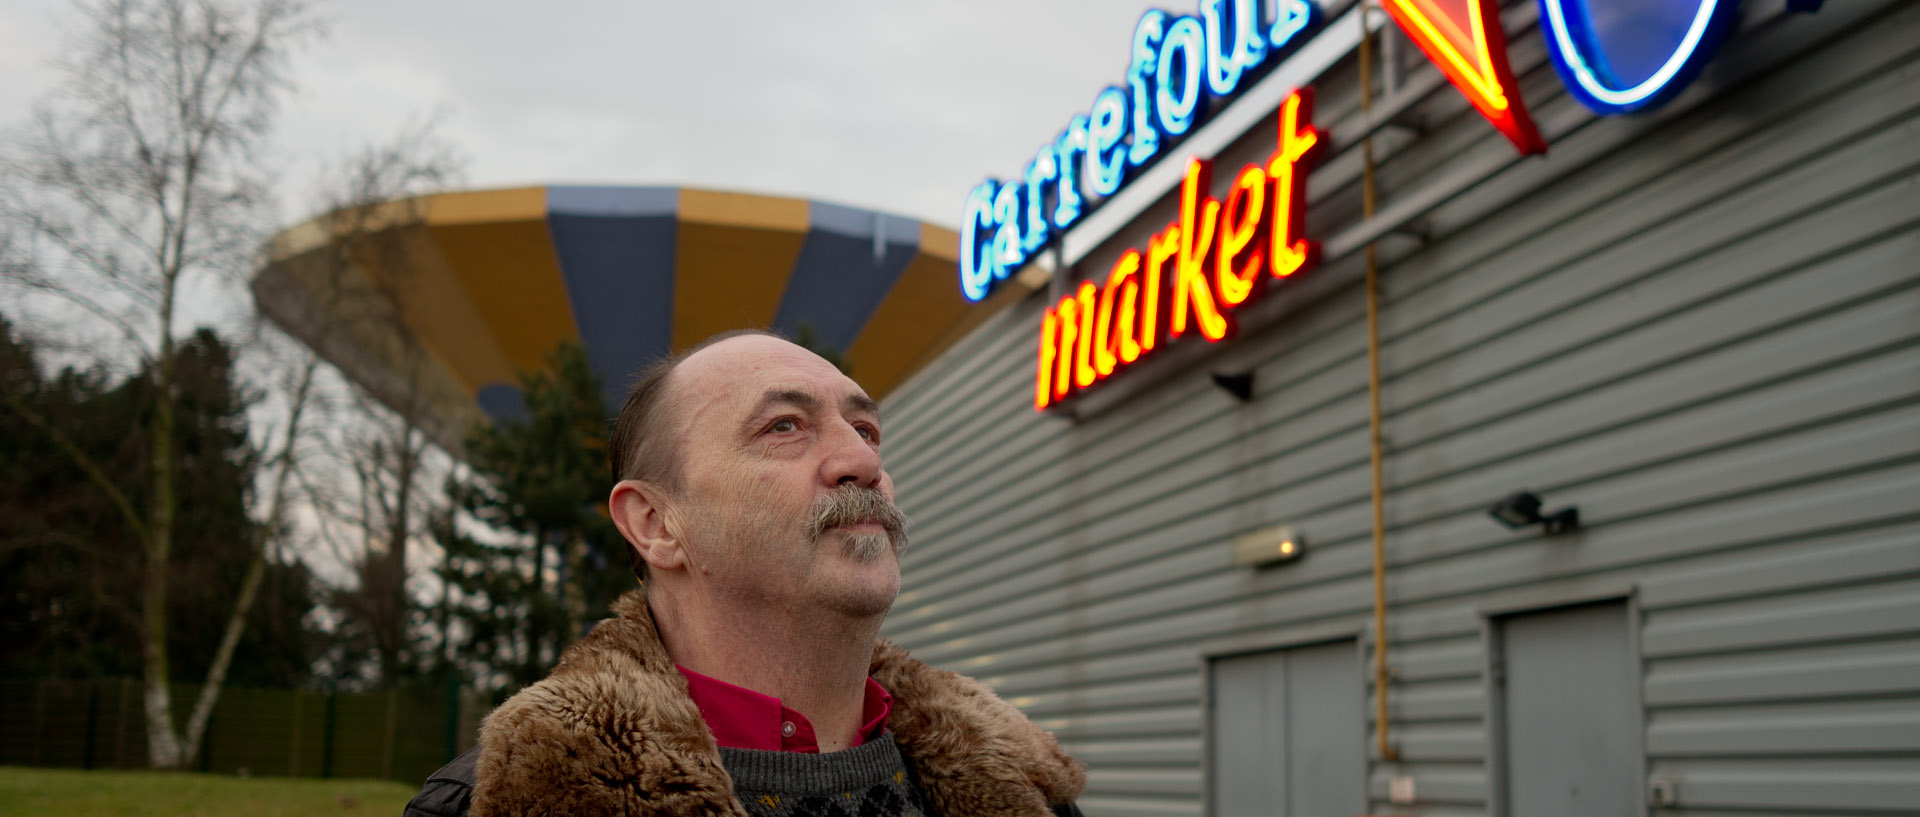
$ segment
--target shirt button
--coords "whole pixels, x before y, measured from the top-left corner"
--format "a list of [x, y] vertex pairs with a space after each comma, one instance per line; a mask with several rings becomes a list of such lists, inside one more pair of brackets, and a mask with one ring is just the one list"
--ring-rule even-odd
[[796, 734], [797, 728], [793, 722], [789, 721], [784, 721], [781, 725], [781, 732], [783, 737], [790, 738]]

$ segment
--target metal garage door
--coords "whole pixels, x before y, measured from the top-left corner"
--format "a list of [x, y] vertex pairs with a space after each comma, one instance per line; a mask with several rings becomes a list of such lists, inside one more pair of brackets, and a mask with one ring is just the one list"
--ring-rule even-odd
[[1315, 817], [1359, 814], [1365, 812], [1364, 685], [1356, 643], [1348, 641], [1218, 659], [1211, 662], [1212, 813], [1221, 817], [1272, 815], [1279, 817]]
[[1556, 815], [1560, 817], [1619, 817], [1641, 814], [1641, 718], [1636, 691], [1639, 674], [1629, 638], [1627, 605], [1623, 602], [1607, 602], [1504, 617], [1499, 620], [1505, 741], [1507, 813], [1511, 815]]

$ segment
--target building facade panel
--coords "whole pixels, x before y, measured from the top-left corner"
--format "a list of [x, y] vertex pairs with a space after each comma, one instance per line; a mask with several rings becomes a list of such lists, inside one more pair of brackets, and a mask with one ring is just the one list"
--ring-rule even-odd
[[[1551, 148], [1546, 159], [1519, 159], [1402, 40], [1395, 86], [1380, 102], [1403, 116], [1382, 128], [1359, 112], [1354, 54], [1311, 79], [1330, 151], [1310, 177], [1308, 234], [1325, 241], [1326, 261], [1240, 311], [1238, 334], [1216, 345], [1191, 336], [1050, 413], [1033, 411], [1042, 313], [1179, 217], [1177, 189], [1077, 255], [1041, 290], [958, 342], [889, 398], [888, 464], [915, 525], [902, 596], [885, 632], [923, 658], [981, 677], [1056, 733], [1092, 770], [1083, 808], [1116, 815], [1239, 813], [1210, 800], [1210, 660], [1357, 638], [1368, 813], [1517, 815], [1518, 798], [1543, 777], [1513, 780], [1509, 736], [1553, 737], [1498, 697], [1500, 622], [1569, 605], [1611, 601], [1621, 609], [1630, 712], [1631, 806], [1647, 814], [1891, 814], [1920, 801], [1920, 667], [1909, 656], [1920, 635], [1920, 231], [1920, 7], [1863, 1], [1790, 14], [1781, 3], [1747, 3], [1737, 31], [1697, 85], [1665, 107], [1633, 117], [1596, 117], [1566, 95], [1544, 55], [1532, 2], [1506, 9], [1514, 71]], [[1366, 320], [1359, 235], [1376, 236], [1381, 283], [1389, 758], [1376, 748]], [[1522, 489], [1580, 511], [1580, 529], [1557, 536], [1496, 525], [1487, 507]], [[1261, 568], [1234, 564], [1234, 537], [1284, 523], [1302, 536], [1304, 558]], [[1222, 141], [1211, 195], [1224, 197], [1232, 169], [1273, 152], [1272, 116]], [[1361, 135], [1374, 132], [1382, 219], [1360, 220]], [[1211, 374], [1252, 374], [1252, 398], [1243, 404], [1213, 382]]]

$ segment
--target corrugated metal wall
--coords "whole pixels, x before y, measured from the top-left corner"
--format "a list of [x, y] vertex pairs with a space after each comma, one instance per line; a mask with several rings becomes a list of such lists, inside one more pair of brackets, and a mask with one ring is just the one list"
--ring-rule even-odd
[[[1412, 128], [1379, 130], [1383, 209], [1428, 197], [1419, 238], [1396, 234], [1382, 241], [1392, 733], [1401, 763], [1372, 762], [1368, 790], [1375, 811], [1429, 815], [1499, 814], [1500, 744], [1490, 688], [1489, 615], [1587, 600], [1631, 597], [1643, 667], [1647, 777], [1675, 784], [1679, 815], [1886, 814], [1920, 810], [1920, 3], [1837, 0], [1815, 14], [1788, 14], [1777, 1], [1747, 3], [1741, 28], [1696, 86], [1659, 113], [1596, 119], [1567, 97], [1544, 59], [1531, 2], [1507, 7], [1515, 69], [1553, 152], [1524, 162], [1402, 43]], [[1312, 176], [1310, 233], [1328, 242], [1329, 262], [1266, 302], [1239, 338], [1106, 384], [1125, 398], [1073, 420], [1031, 410], [1040, 296], [995, 317], [889, 399], [887, 464], [917, 525], [902, 595], [885, 633], [928, 661], [983, 678], [1053, 731], [1091, 768], [1085, 811], [1105, 816], [1205, 813], [1205, 656], [1358, 635], [1370, 646], [1370, 529], [1364, 316], [1356, 235], [1360, 118], [1351, 57], [1315, 84], [1334, 151]], [[1483, 509], [1522, 487], [1580, 508], [1586, 529], [1567, 538], [1501, 529]], [[1301, 562], [1259, 571], [1230, 565], [1232, 536], [1279, 522], [1300, 526], [1310, 545]], [[1102, 277], [1114, 256], [1174, 217], [1165, 200], [1078, 265], [1080, 275]], [[1256, 397], [1243, 406], [1209, 383], [1205, 371], [1255, 371]], [[1228, 169], [1271, 153], [1270, 124], [1248, 134], [1219, 157]], [[1387, 803], [1390, 776], [1413, 775], [1417, 803]]]

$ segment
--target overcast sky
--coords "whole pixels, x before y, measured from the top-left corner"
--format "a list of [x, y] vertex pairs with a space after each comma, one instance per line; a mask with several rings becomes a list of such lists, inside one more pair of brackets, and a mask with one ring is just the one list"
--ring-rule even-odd
[[[475, 188], [562, 183], [677, 185], [805, 197], [883, 210], [955, 227], [966, 192], [985, 175], [1011, 176], [1105, 85], [1122, 81], [1133, 23], [1147, 4], [1117, 0], [871, 0], [748, 0], [480, 2], [469, 0], [335, 0], [318, 4], [331, 30], [295, 60], [297, 91], [284, 110], [277, 133], [289, 170], [280, 218], [287, 224], [309, 216], [306, 181], [322, 161], [437, 111], [443, 135], [467, 158], [467, 186]], [[58, 77], [49, 65], [77, 18], [68, 0], [0, 0], [0, 127], [17, 126]]]

